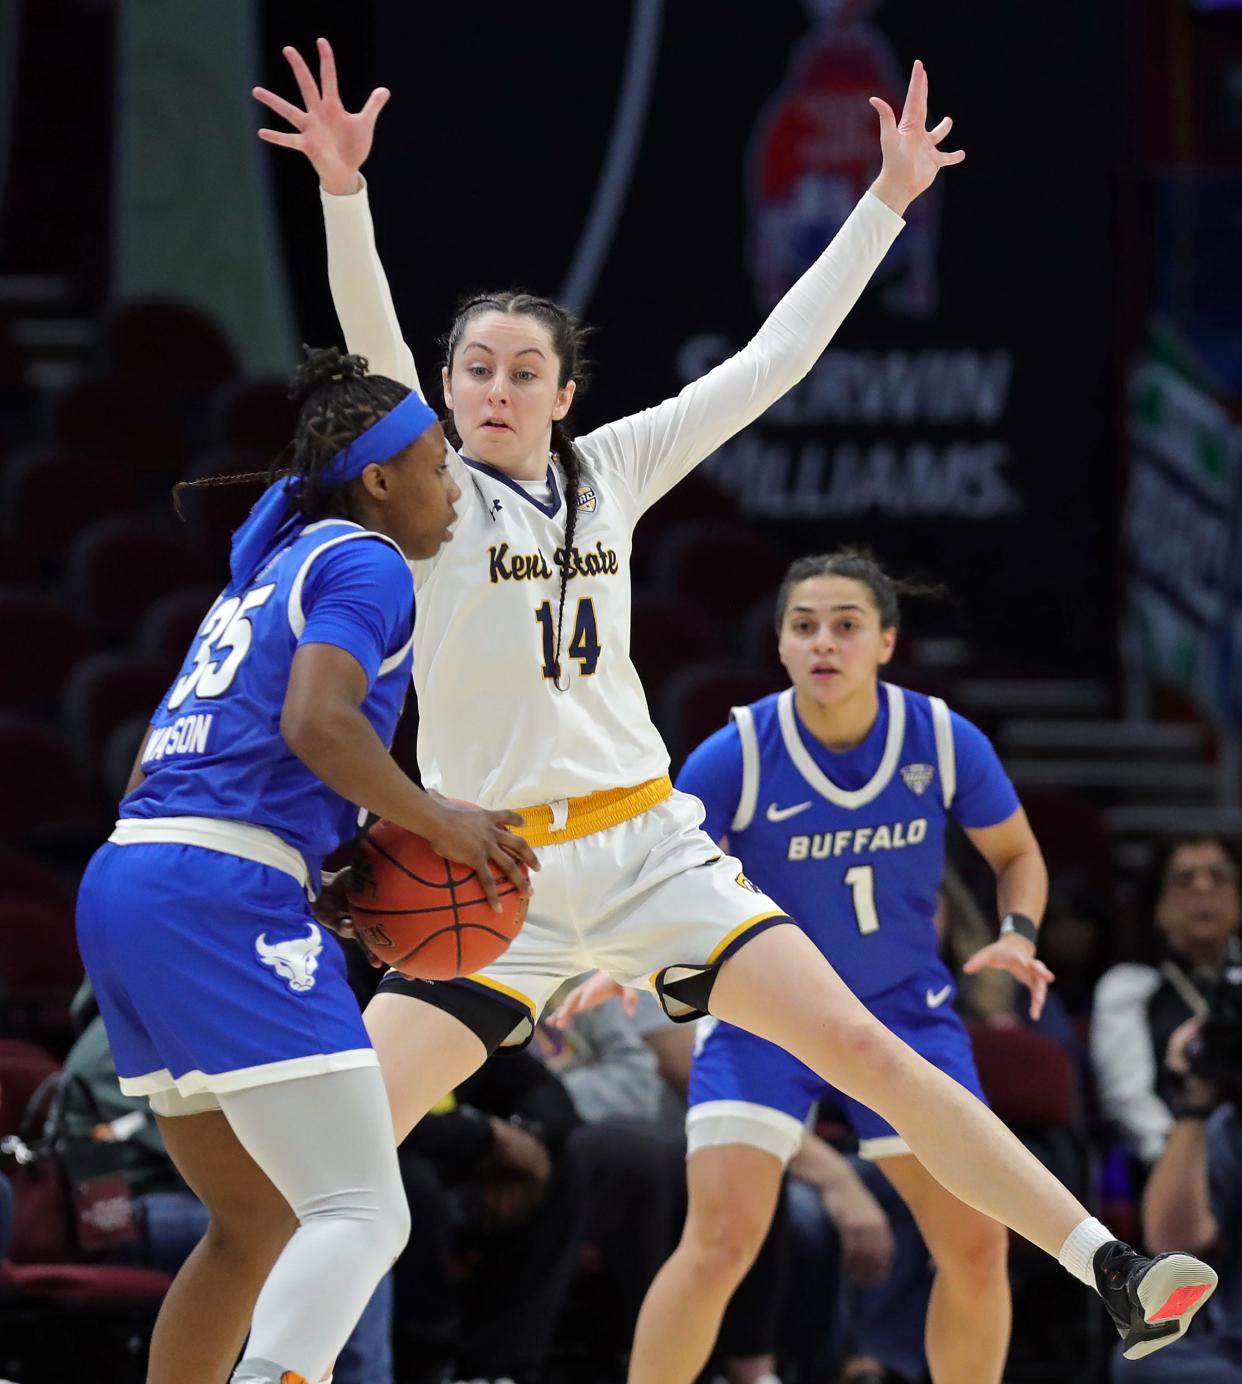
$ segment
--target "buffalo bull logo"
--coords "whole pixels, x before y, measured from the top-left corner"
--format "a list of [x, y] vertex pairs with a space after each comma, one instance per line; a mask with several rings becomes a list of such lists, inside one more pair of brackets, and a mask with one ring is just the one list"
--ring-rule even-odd
[[272, 944], [267, 941], [265, 932], [255, 940], [255, 951], [262, 964], [273, 967], [279, 977], [288, 981], [290, 989], [296, 993], [305, 993], [314, 987], [318, 960], [323, 950], [322, 932], [314, 922], [307, 924], [309, 934], [302, 938], [295, 938]]

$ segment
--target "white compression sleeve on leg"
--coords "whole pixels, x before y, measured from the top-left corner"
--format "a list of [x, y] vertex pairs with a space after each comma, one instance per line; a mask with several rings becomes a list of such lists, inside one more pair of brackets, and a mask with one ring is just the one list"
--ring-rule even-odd
[[292, 1207], [301, 1223], [272, 1270], [258, 1298], [246, 1355], [233, 1377], [235, 1381], [266, 1380], [270, 1361], [310, 1382], [320, 1381], [331, 1368], [380, 1280], [407, 1242], [410, 1218], [398, 1166], [390, 1109], [379, 1068], [368, 1067], [312, 1076], [220, 1095], [221, 1107], [236, 1136]]

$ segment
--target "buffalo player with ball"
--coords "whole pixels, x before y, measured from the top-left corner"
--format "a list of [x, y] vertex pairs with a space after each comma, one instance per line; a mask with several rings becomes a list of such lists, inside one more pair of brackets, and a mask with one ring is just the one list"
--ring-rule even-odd
[[229, 584], [207, 614], [176, 681], [158, 707], [134, 768], [115, 831], [87, 868], [78, 900], [78, 942], [102, 1010], [123, 1091], [149, 1097], [165, 1144], [182, 1176], [211, 1212], [211, 1224], [164, 1300], [151, 1345], [148, 1384], [220, 1384], [250, 1337], [232, 1380], [311, 1384], [324, 1378], [379, 1280], [403, 1247], [410, 1227], [383, 1080], [336, 944], [326, 944], [319, 924], [335, 911], [316, 902], [324, 856], [356, 834], [360, 806], [388, 819], [381, 835], [403, 852], [414, 831], [426, 839], [419, 849], [453, 879], [450, 901], [475, 899], [502, 930], [491, 949], [502, 948], [524, 909], [533, 850], [506, 828], [522, 824], [514, 812], [484, 810], [426, 794], [401, 772], [387, 751], [410, 684], [415, 596], [408, 560], [430, 558], [448, 539], [460, 493], [447, 466], [445, 437], [433, 411], [407, 386], [367, 372], [365, 360], [328, 350], [312, 352], [294, 380], [302, 407], [288, 462], [233, 539]]
[[[580, 328], [570, 312], [543, 297], [503, 292], [468, 299], [449, 331], [441, 376], [454, 445], [447, 455], [463, 497], [453, 543], [414, 569], [419, 593], [415, 677], [421, 712], [419, 759], [425, 783], [488, 805], [524, 804], [522, 832], [544, 866], [523, 932], [494, 965], [441, 984], [388, 975], [365, 1015], [383, 1067], [399, 1137], [481, 1064], [492, 1047], [526, 1041], [545, 1002], [565, 978], [595, 965], [620, 982], [654, 988], [675, 1018], [709, 1013], [785, 1048], [831, 1085], [877, 1110], [933, 1177], [962, 1201], [1023, 1234], [1104, 1296], [1132, 1354], [1143, 1354], [1179, 1336], [1216, 1281], [1212, 1269], [1190, 1256], [1153, 1262], [1120, 1245], [973, 1095], [921, 1058], [870, 1015], [807, 937], [701, 829], [703, 805], [672, 787], [668, 759], [629, 655], [633, 529], [642, 514], [707, 456], [773, 404], [811, 369], [901, 230], [907, 206], [963, 154], [940, 150], [952, 122], [927, 127], [928, 76], [916, 62], [900, 119], [877, 97], [882, 169], [836, 236], [741, 351], [663, 402], [571, 439], [566, 425], [580, 377]], [[348, 343], [412, 386], [418, 378], [378, 259], [361, 172], [387, 92], [375, 91], [357, 115], [341, 105], [331, 48], [321, 40], [319, 84], [295, 49], [285, 49], [305, 105], [259, 90], [255, 95], [293, 128], [263, 131], [266, 141], [304, 153], [320, 176], [333, 295]], [[633, 1384], [692, 1380], [703, 1365], [700, 1330], [673, 1336], [662, 1357], [637, 1349], [630, 1364]], [[469, 227], [484, 254], [506, 236], [540, 234], [538, 226], [514, 226], [503, 186]], [[481, 656], [495, 675], [479, 677]]]

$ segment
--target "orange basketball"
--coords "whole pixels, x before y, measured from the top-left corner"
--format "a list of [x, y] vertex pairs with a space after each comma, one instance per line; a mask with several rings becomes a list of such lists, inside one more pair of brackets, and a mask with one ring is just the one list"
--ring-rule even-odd
[[373, 955], [412, 979], [445, 980], [478, 971], [499, 958], [525, 922], [528, 900], [496, 865], [491, 865], [503, 909], [498, 914], [490, 907], [478, 876], [466, 866], [445, 859], [423, 838], [387, 821], [380, 821], [360, 840], [353, 859], [349, 895], [354, 929]]

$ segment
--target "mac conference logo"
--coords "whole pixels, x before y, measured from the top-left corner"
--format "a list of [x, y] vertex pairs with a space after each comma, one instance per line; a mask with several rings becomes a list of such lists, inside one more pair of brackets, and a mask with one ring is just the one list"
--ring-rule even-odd
[[900, 767], [900, 774], [907, 787], [917, 795], [921, 796], [932, 782], [936, 771], [932, 765], [924, 763], [913, 763]]

